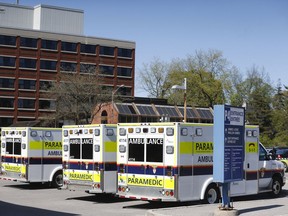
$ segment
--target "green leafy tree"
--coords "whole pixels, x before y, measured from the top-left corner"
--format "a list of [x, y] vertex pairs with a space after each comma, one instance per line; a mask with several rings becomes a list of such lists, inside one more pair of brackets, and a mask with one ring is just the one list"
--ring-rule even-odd
[[267, 73], [264, 72], [264, 69], [260, 72], [256, 66], [254, 66], [249, 70], [247, 72], [247, 77], [242, 84], [242, 90], [243, 90], [242, 94], [247, 105], [246, 110], [246, 119], [249, 124], [259, 125], [260, 129], [260, 134], [263, 138], [265, 137], [266, 142], [273, 139], [272, 118], [272, 98], [274, 93], [274, 89], [270, 83], [270, 79]]
[[272, 123], [274, 131], [274, 138], [273, 143], [274, 145], [283, 146], [287, 146], [288, 144], [288, 130], [287, 126], [288, 118], [288, 87], [284, 85], [284, 89], [283, 91], [280, 83], [278, 83], [277, 90], [277, 91], [273, 98], [273, 107], [274, 109], [272, 115]]
[[[187, 78], [187, 100], [188, 104], [196, 106], [200, 106], [211, 107], [215, 104], [222, 104], [230, 100], [230, 95], [232, 91], [232, 87], [233, 83], [228, 74], [237, 74], [237, 71], [235, 67], [231, 67], [229, 63], [223, 56], [222, 52], [215, 50], [210, 50], [206, 52], [202, 51], [196, 51], [194, 55], [189, 55], [186, 59], [182, 60], [175, 61], [171, 63], [169, 73], [169, 82], [166, 82], [171, 85], [180, 83], [184, 78]], [[177, 100], [177, 104], [183, 98], [179, 97], [179, 92], [170, 95], [170, 100], [173, 101]]]

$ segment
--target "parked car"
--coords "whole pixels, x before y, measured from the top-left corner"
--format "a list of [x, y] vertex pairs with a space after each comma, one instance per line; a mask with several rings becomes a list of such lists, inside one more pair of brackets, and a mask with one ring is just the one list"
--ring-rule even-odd
[[288, 171], [288, 147], [274, 147], [276, 148], [272, 148], [269, 153], [271, 153], [275, 158], [277, 160], [281, 161], [284, 165], [286, 172]]

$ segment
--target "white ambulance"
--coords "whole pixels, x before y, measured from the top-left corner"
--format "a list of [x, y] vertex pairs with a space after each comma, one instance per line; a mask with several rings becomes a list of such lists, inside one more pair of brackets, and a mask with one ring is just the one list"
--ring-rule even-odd
[[[123, 198], [138, 199], [150, 201], [181, 201], [204, 200], [209, 203], [214, 203], [219, 201], [220, 197], [220, 191], [218, 186], [213, 180], [213, 124], [181, 123], [176, 123], [119, 123], [117, 130], [117, 150], [118, 188], [117, 195]], [[230, 194], [231, 197], [271, 191], [274, 196], [279, 195], [285, 182], [284, 168], [281, 163], [271, 159], [267, 154], [265, 149], [259, 141], [259, 128], [256, 126], [246, 126], [245, 145], [245, 159], [244, 164], [245, 180], [231, 183]]]
[[71, 125], [62, 127], [63, 133], [63, 163], [64, 183], [63, 188], [74, 190], [82, 190], [91, 193], [116, 193], [117, 187], [117, 176], [116, 172], [117, 168], [116, 161], [116, 132], [117, 125], [96, 124], [92, 125]]
[[47, 128], [25, 127], [2, 127], [1, 136], [1, 155], [2, 169], [0, 177], [1, 179], [6, 180], [18, 181], [30, 183], [43, 182], [41, 183], [51, 182], [54, 187], [61, 187], [63, 182], [62, 171], [62, 143], [61, 128]]

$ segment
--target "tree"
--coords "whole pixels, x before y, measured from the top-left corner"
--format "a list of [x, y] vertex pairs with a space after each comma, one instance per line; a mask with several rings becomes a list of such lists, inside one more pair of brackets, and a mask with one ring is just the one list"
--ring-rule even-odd
[[[228, 76], [232, 73], [236, 74], [238, 72], [235, 67], [231, 67], [228, 61], [223, 57], [222, 52], [215, 50], [210, 50], [206, 52], [202, 51], [196, 51], [194, 55], [190, 55], [185, 59], [172, 62], [170, 66], [168, 83], [171, 85], [179, 83], [185, 76], [187, 79], [187, 103], [191, 105], [198, 106], [213, 107], [214, 104], [224, 103], [230, 100], [229, 96], [231, 95], [232, 81]], [[170, 97], [171, 101], [180, 100], [179, 92], [171, 93]]]
[[149, 97], [164, 98], [165, 92], [167, 91], [167, 87], [165, 84], [167, 80], [168, 66], [165, 62], [162, 61], [158, 58], [154, 58], [154, 60], [149, 64], [143, 64], [144, 68], [140, 71], [140, 79], [139, 84], [141, 88], [145, 90], [148, 94]]
[[277, 91], [273, 98], [273, 107], [274, 109], [272, 115], [272, 122], [274, 133], [274, 139], [273, 141], [274, 145], [287, 145], [288, 141], [288, 135], [287, 137], [288, 131], [287, 125], [288, 119], [288, 87], [284, 86], [285, 90], [282, 90], [281, 83], [278, 83], [277, 90]]
[[242, 94], [247, 105], [246, 110], [246, 119], [250, 125], [251, 124], [259, 125], [261, 134], [260, 132], [261, 137], [268, 141], [273, 138], [272, 117], [272, 97], [274, 93], [274, 89], [270, 83], [270, 79], [267, 73], [262, 68], [261, 72], [258, 67], [254, 66], [249, 70], [247, 72], [247, 76], [245, 80], [242, 84]]
[[56, 111], [54, 114], [47, 116], [46, 122], [56, 121], [61, 120], [72, 120], [75, 124], [79, 124], [83, 123], [87, 124], [91, 123], [93, 118], [101, 108], [105, 104], [111, 101], [111, 90], [106, 90], [101, 86], [102, 80], [96, 74], [87, 73], [89, 74], [69, 73], [62, 73], [58, 78], [58, 82], [55, 82], [49, 90], [48, 94], [50, 98], [54, 98], [56, 101]]

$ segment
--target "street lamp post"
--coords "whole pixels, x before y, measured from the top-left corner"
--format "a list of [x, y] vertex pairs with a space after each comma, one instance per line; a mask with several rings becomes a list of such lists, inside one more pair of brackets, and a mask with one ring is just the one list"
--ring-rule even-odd
[[188, 121], [187, 120], [187, 97], [186, 99], [187, 91], [187, 80], [188, 79], [184, 78], [184, 82], [182, 86], [176, 85], [174, 85], [173, 84], [172, 89], [180, 89], [184, 90], [184, 122]]
[[110, 123], [113, 123], [114, 119], [114, 96], [117, 91], [121, 88], [125, 86], [124, 85], [123, 83], [122, 85], [118, 87], [118, 88], [113, 91], [112, 92], [112, 97], [111, 101], [112, 109], [112, 122]]

